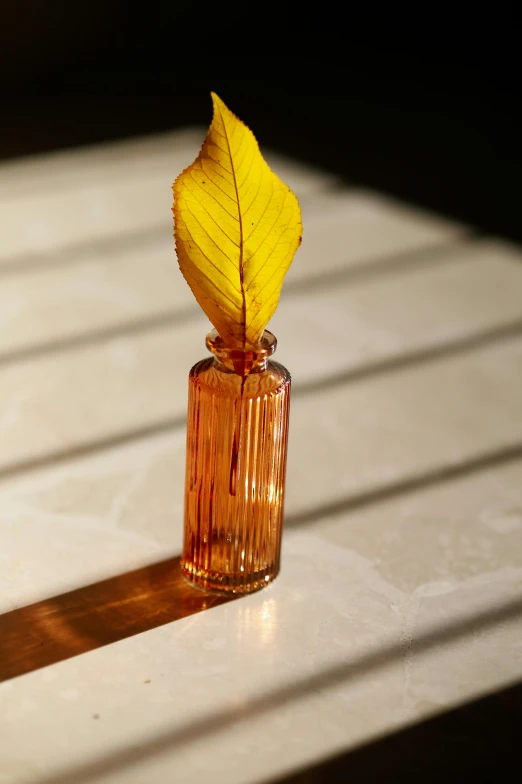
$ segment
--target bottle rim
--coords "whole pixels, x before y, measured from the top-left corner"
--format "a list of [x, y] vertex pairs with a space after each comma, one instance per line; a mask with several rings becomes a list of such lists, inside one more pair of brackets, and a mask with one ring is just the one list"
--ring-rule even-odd
[[206, 345], [210, 352], [223, 364], [241, 375], [246, 375], [254, 368], [261, 368], [265, 366], [268, 359], [275, 351], [277, 347], [277, 338], [266, 329], [256, 345], [244, 347], [238, 346], [228, 346], [214, 328], [206, 335]]

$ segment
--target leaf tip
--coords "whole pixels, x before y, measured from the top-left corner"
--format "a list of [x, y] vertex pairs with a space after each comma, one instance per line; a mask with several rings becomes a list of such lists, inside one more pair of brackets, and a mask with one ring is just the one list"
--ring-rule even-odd
[[220, 97], [215, 92], [211, 91], [210, 95], [212, 100], [214, 112], [219, 108], [220, 109], [226, 108], [225, 104], [224, 103]]
[[228, 122], [232, 121], [237, 123], [244, 128], [246, 128], [245, 124], [231, 111], [225, 103], [215, 92], [211, 91], [211, 96], [213, 104], [214, 122], [217, 118], [224, 122]]

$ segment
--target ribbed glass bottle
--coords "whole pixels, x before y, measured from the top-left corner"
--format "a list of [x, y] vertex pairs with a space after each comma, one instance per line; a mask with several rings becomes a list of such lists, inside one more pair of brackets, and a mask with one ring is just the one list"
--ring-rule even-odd
[[212, 329], [205, 341], [213, 356], [196, 364], [190, 371], [187, 434], [185, 517], [182, 568], [187, 578], [206, 590], [246, 593], [262, 588], [275, 578], [279, 571], [285, 482], [289, 404], [291, 380], [287, 369], [269, 359], [276, 349], [276, 338], [266, 330], [255, 349], [227, 348], [216, 331]]

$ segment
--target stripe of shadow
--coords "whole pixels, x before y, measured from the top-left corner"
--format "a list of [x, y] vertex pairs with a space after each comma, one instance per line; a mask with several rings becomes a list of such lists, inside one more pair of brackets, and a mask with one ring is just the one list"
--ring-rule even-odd
[[147, 317], [138, 321], [124, 322], [118, 325], [102, 328], [98, 328], [84, 334], [71, 335], [44, 343], [0, 353], [0, 365], [6, 365], [52, 355], [78, 349], [86, 348], [118, 338], [144, 334], [158, 330], [179, 325], [201, 317], [201, 311], [197, 308], [190, 307], [180, 310], [170, 311]]
[[67, 449], [47, 453], [41, 456], [19, 461], [5, 466], [0, 469], [0, 481], [17, 475], [26, 473], [43, 468], [61, 464], [68, 461], [94, 454], [101, 451], [110, 449], [141, 440], [145, 440], [160, 434], [182, 428], [186, 423], [186, 417], [173, 417], [107, 437], [92, 440]]
[[[85, 255], [91, 256], [96, 254], [104, 257], [108, 254], [147, 245], [148, 243], [172, 236], [172, 224], [161, 221], [147, 228], [135, 230], [127, 230], [123, 233], [97, 239], [88, 239], [70, 243], [57, 249], [53, 249], [37, 252], [16, 254], [0, 260], [0, 275], [16, 274], [27, 271], [71, 265], [85, 260]], [[340, 190], [339, 185], [334, 183], [323, 187], [319, 190], [300, 199], [302, 204], [319, 195]], [[172, 249], [174, 254], [174, 243], [172, 239]]]
[[[369, 651], [350, 661], [344, 662], [281, 687], [264, 691], [241, 705], [229, 705], [190, 722], [178, 729], [167, 730], [150, 739], [143, 740], [141, 736], [130, 738], [126, 748], [119, 748], [99, 758], [85, 761], [36, 780], [32, 784], [87, 784], [93, 780], [130, 768], [155, 755], [175, 752], [194, 741], [220, 733], [238, 724], [244, 724], [251, 716], [256, 719], [277, 709], [323, 690], [331, 689], [350, 680], [354, 681], [369, 673], [402, 661], [406, 650], [405, 643], [398, 642]], [[425, 651], [483, 632], [485, 628], [518, 619], [522, 616], [522, 598], [518, 598], [512, 602], [485, 610], [467, 618], [460, 618], [420, 635], [408, 645], [408, 651], [418, 655]]]
[[[75, 158], [69, 165], [60, 160], [55, 164], [61, 168], [57, 175], [39, 174], [35, 183], [27, 178], [27, 172], [22, 172], [21, 183], [16, 173], [11, 170], [8, 175], [11, 179], [8, 188], [8, 193], [0, 194], [0, 198], [24, 195], [28, 193], [34, 195], [35, 190], [40, 192], [42, 200], [50, 193], [60, 192], [65, 196], [69, 190], [77, 191], [77, 173], [81, 174], [92, 163]], [[169, 161], [168, 156], [174, 151], [179, 154], [181, 152], [189, 156], [197, 153], [208, 131], [205, 127], [187, 126], [181, 130], [186, 136], [180, 142], [185, 146], [181, 148], [177, 139], [160, 140], [158, 145], [148, 149], [141, 154], [141, 159], [146, 161], [146, 166], [141, 164], [141, 173], [148, 175], [152, 172], [165, 171]], [[326, 190], [354, 185], [334, 172], [330, 172], [297, 159], [290, 159], [292, 163], [312, 170], [314, 175], [320, 174], [329, 178], [319, 185], [317, 193], [322, 193]], [[121, 153], [109, 156], [103, 162], [98, 155], [93, 165], [98, 168], [103, 164], [110, 169], [115, 166], [119, 168], [125, 161], [125, 153]], [[87, 182], [85, 186], [96, 185], [103, 187], [108, 181], [112, 181], [121, 174], [118, 170], [107, 173], [105, 168], [99, 179], [95, 177]], [[10, 164], [9, 159], [0, 159], [0, 176], [5, 175], [5, 163]], [[274, 151], [265, 149], [263, 154], [270, 158], [274, 156]], [[44, 152], [34, 154], [35, 159], [48, 154]], [[133, 178], [140, 173], [139, 169], [133, 169]], [[121, 141], [109, 142], [109, 144], [121, 145]], [[275, 165], [276, 169], [280, 160], [276, 159]], [[308, 197], [300, 197], [300, 203]], [[133, 137], [132, 143], [139, 137]], [[54, 161], [48, 160], [49, 166]], [[287, 156], [283, 156], [284, 160], [288, 160]], [[5, 179], [1, 186], [5, 187]], [[85, 154], [89, 155], [90, 149]], [[187, 137], [189, 144], [187, 148]], [[64, 177], [64, 167], [66, 172]]]
[[[0, 161], [0, 176], [4, 178], [6, 167], [8, 170], [9, 184], [3, 179], [2, 186], [6, 192], [0, 194], [2, 200], [15, 196], [18, 197], [39, 192], [43, 201], [51, 193], [60, 193], [66, 196], [69, 191], [77, 192], [79, 180], [87, 167], [92, 171], [92, 165], [99, 170], [103, 167], [99, 175], [83, 181], [81, 187], [90, 187], [94, 185], [102, 188], [109, 182], [113, 182], [115, 178], [120, 178], [121, 172], [117, 170], [125, 163], [125, 154], [106, 150], [108, 154], [102, 157], [97, 155], [93, 164], [90, 160], [81, 160], [79, 155], [74, 155], [74, 158], [66, 163], [62, 160], [51, 160], [53, 152], [34, 153], [34, 158], [47, 157], [48, 172], [39, 171], [34, 182], [32, 175], [27, 173], [32, 161], [26, 159], [28, 165], [21, 174], [13, 170], [9, 171], [11, 161], [7, 159]], [[142, 160], [146, 159], [146, 166], [142, 164], [141, 169], [133, 168], [132, 180], [142, 172], [148, 176], [152, 172], [165, 171], [168, 152], [174, 151], [181, 152], [178, 142], [174, 138], [166, 145], [150, 148], [141, 155]], [[201, 142], [197, 143], [197, 137], [205, 138], [205, 128], [190, 128], [186, 130], [195, 130], [193, 142], [186, 151], [190, 156], [192, 149], [199, 149]], [[91, 150], [86, 150], [86, 158], [90, 155]], [[120, 141], [106, 143], [120, 145]], [[106, 147], [104, 142], [101, 146]], [[133, 156], [135, 162], [135, 152]]]
[[124, 233], [98, 239], [88, 239], [55, 249], [31, 253], [27, 253], [11, 256], [5, 259], [0, 259], [0, 275], [11, 275], [29, 271], [68, 266], [74, 263], [85, 261], [85, 256], [97, 255], [104, 257], [109, 254], [139, 247], [145, 247], [150, 243], [171, 235], [172, 229], [168, 223], [162, 222], [146, 229], [129, 230]]
[[[522, 333], [522, 321], [456, 340], [447, 344], [440, 345], [351, 369], [337, 375], [295, 386], [292, 393], [293, 397], [320, 392], [342, 385], [359, 381], [390, 372], [397, 372], [412, 366], [477, 349], [504, 339], [519, 338]], [[14, 476], [82, 457], [125, 444], [131, 443], [184, 427], [186, 423], [186, 416], [169, 418], [158, 422], [111, 436], [90, 441], [65, 450], [57, 450], [38, 457], [20, 461], [0, 468], [0, 481]], [[419, 486], [424, 480], [414, 478], [402, 483], [406, 488]], [[465, 470], [465, 467], [454, 468], [450, 471]], [[300, 518], [300, 522], [307, 522], [307, 516]], [[291, 516], [287, 524], [294, 525]], [[385, 488], [382, 492], [389, 493], [389, 488]], [[369, 494], [373, 497], [377, 491], [373, 491]]]
[[397, 482], [370, 489], [327, 504], [320, 505], [306, 511], [293, 514], [285, 517], [285, 526], [290, 528], [314, 523], [326, 517], [333, 517], [378, 503], [393, 499], [414, 491], [444, 484], [450, 481], [455, 481], [463, 477], [522, 459], [522, 444], [515, 445], [486, 452], [469, 459], [464, 463], [456, 465], [447, 465], [406, 478]]
[[414, 366], [419, 366], [424, 364], [477, 350], [498, 342], [519, 339], [522, 335], [522, 318], [513, 322], [452, 339], [432, 346], [417, 349], [358, 366], [315, 380], [295, 385], [291, 391], [294, 397], [332, 389], [339, 386], [404, 370]]
[[353, 280], [364, 280], [391, 274], [412, 268], [431, 266], [435, 262], [438, 266], [443, 263], [450, 263], [456, 260], [449, 254], [459, 248], [477, 245], [484, 236], [479, 230], [463, 229], [459, 234], [449, 240], [435, 240], [421, 247], [392, 254], [376, 254], [374, 258], [328, 271], [322, 271], [316, 275], [308, 276], [301, 279], [288, 281], [283, 286], [283, 294], [296, 293], [309, 290], [313, 292], [321, 288], [328, 288], [336, 284]]
[[274, 784], [330, 784], [334, 782], [363, 782], [367, 784], [387, 782], [400, 782], [404, 784], [427, 784], [445, 782], [492, 782], [501, 779], [501, 770], [512, 772], [520, 768], [520, 745], [522, 722], [522, 682], [468, 703], [424, 721], [284, 777], [270, 780]]
[[[87, 348], [114, 338], [140, 334], [159, 328], [163, 328], [189, 322], [201, 316], [201, 309], [195, 305], [181, 310], [174, 310], [109, 327], [93, 330], [86, 334], [72, 335], [0, 354], [0, 364], [6, 365], [76, 349]], [[344, 269], [309, 277], [301, 281], [290, 281], [284, 288], [283, 299], [308, 289], [314, 291], [324, 286], [329, 287], [350, 278], [362, 278], [391, 273], [414, 266], [429, 266], [436, 260], [437, 264], [452, 260], [449, 256], [440, 255], [446, 247], [449, 251], [459, 245], [454, 242], [446, 244], [431, 245], [427, 248], [393, 256], [377, 257], [374, 262], [364, 263]]]
[[211, 595], [194, 587], [182, 575], [178, 556], [0, 615], [0, 682], [12, 678], [178, 620], [231, 600], [237, 595]]

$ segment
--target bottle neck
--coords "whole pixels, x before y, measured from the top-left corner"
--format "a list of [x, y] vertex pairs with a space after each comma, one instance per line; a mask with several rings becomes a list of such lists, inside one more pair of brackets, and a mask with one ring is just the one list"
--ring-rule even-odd
[[244, 377], [252, 373], [258, 373], [266, 370], [269, 358], [275, 351], [277, 346], [277, 340], [273, 334], [265, 330], [258, 344], [244, 348], [227, 346], [214, 328], [207, 334], [206, 341], [207, 347], [214, 356], [216, 365], [223, 371], [232, 372], [240, 376]]

